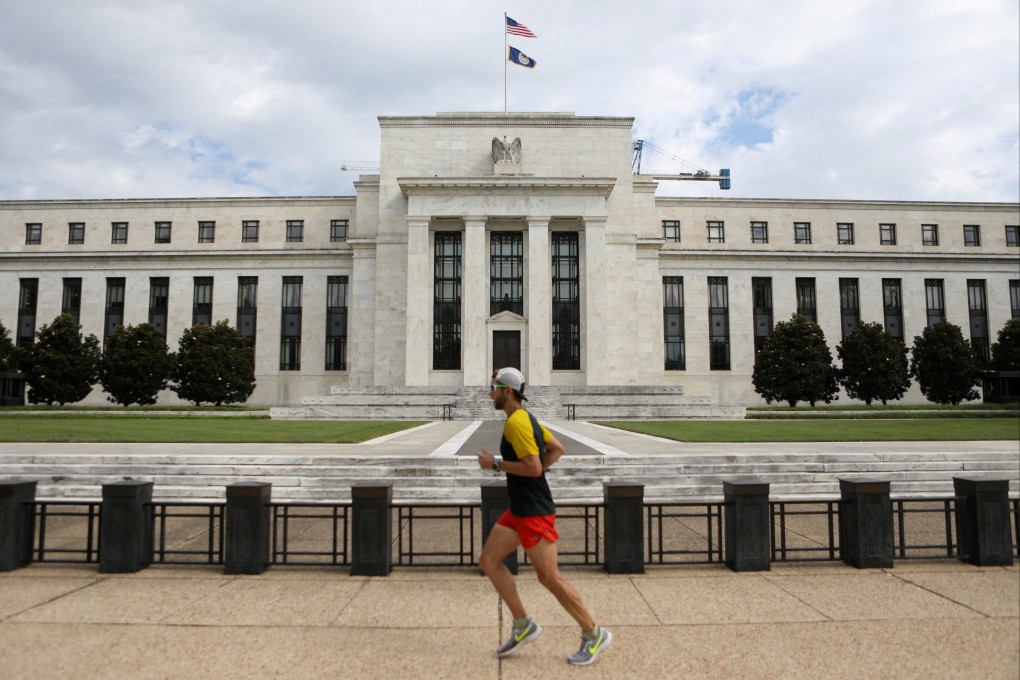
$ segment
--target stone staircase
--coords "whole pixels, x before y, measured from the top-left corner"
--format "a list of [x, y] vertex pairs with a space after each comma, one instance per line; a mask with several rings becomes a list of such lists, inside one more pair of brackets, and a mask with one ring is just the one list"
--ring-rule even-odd
[[[341, 501], [350, 499], [350, 486], [365, 483], [392, 483], [394, 500], [418, 502], [476, 502], [480, 499], [479, 484], [500, 478], [479, 469], [473, 457], [309, 455], [119, 454], [34, 454], [5, 454], [0, 459], [0, 478], [38, 480], [37, 498], [100, 498], [102, 484], [130, 479], [154, 482], [155, 500], [224, 499], [226, 485], [241, 481], [271, 481], [273, 499], [292, 501]], [[721, 498], [723, 481], [752, 478], [770, 483], [772, 497], [797, 498], [837, 497], [839, 477], [889, 479], [893, 496], [952, 495], [954, 476], [982, 476], [1008, 479], [1013, 497], [1020, 491], [1020, 452], [959, 452], [947, 453], [882, 453], [784, 454], [768, 453], [601, 456], [565, 456], [547, 477], [558, 503], [601, 500], [603, 481], [625, 481], [645, 484], [645, 499], [671, 501]]]
[[[304, 397], [300, 407], [275, 407], [270, 410], [272, 419], [325, 419], [491, 420], [503, 417], [491, 407], [487, 386], [445, 387], [344, 387], [334, 386], [329, 396]], [[666, 419], [741, 419], [745, 417], [745, 407], [716, 405], [710, 397], [685, 397], [680, 386], [603, 386], [569, 387], [527, 386], [528, 409], [541, 420], [581, 419], [587, 420]]]

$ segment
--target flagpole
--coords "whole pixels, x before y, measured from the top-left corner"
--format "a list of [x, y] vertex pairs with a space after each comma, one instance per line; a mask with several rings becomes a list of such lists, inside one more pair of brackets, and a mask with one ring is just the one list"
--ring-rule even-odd
[[504, 116], [508, 116], [507, 93], [507, 72], [508, 68], [507, 61], [508, 63], [507, 52], [508, 48], [507, 29], [506, 31], [507, 23], [507, 13], [504, 13], [504, 22], [503, 26], [504, 40], [503, 61], [504, 65]]

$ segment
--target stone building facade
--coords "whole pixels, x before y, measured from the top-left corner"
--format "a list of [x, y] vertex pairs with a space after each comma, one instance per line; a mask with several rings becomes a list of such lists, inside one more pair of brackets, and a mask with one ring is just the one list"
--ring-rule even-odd
[[[448, 113], [425, 117], [381, 117], [380, 173], [360, 176], [353, 197], [307, 197], [0, 201], [0, 321], [22, 342], [64, 310], [74, 313], [86, 332], [102, 338], [117, 325], [153, 321], [165, 329], [172, 350], [184, 329], [202, 321], [226, 319], [255, 340], [257, 388], [250, 403], [288, 407], [337, 387], [370, 388], [483, 386], [495, 365], [519, 364], [534, 387], [675, 387], [725, 406], [761, 404], [750, 382], [755, 349], [776, 323], [799, 311], [814, 317], [833, 348], [857, 320], [882, 322], [910, 343], [930, 321], [944, 316], [981, 347], [987, 347], [1008, 318], [1020, 316], [1020, 208], [1017, 204], [656, 197], [657, 181], [631, 172], [633, 118], [547, 114]], [[105, 395], [97, 388], [87, 401], [101, 403]], [[915, 386], [906, 400], [923, 401]]]

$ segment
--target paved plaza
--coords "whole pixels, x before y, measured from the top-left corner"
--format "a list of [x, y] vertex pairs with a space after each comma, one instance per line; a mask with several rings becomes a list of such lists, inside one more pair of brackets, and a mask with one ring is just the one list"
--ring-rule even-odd
[[[516, 656], [499, 661], [493, 651], [509, 631], [509, 616], [486, 579], [475, 568], [399, 567], [388, 577], [351, 576], [347, 567], [275, 566], [260, 576], [226, 576], [220, 567], [154, 565], [133, 575], [100, 575], [95, 565], [37, 564], [0, 576], [0, 669], [10, 678], [327, 678], [461, 678], [465, 679], [646, 678], [1019, 678], [1020, 670], [1020, 567], [977, 567], [947, 558], [896, 562], [895, 568], [858, 570], [841, 563], [774, 563], [770, 572], [736, 573], [721, 565], [650, 567], [643, 575], [608, 575], [594, 566], [564, 569], [602, 623], [614, 632], [614, 643], [592, 668], [570, 667], [564, 659], [578, 647], [577, 628], [525, 566], [517, 578], [526, 604], [545, 629], [540, 639]], [[490, 424], [440, 423], [359, 445], [60, 445], [68, 455], [97, 447], [163, 455], [209, 453], [380, 456], [469, 456], [481, 446], [495, 450], [499, 432]], [[582, 422], [551, 423], [572, 454], [612, 456], [748, 451], [953, 450], [962, 443], [689, 445], [630, 434]], [[1015, 450], [1016, 442], [965, 443], [988, 451]], [[0, 454], [35, 449], [41, 445], [0, 445]]]

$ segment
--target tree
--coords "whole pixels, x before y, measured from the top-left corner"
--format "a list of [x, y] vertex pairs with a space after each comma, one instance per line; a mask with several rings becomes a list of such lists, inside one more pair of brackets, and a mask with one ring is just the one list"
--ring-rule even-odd
[[28, 400], [31, 404], [43, 403], [49, 405], [55, 403], [62, 404], [78, 402], [87, 396], [98, 379], [98, 368], [101, 357], [100, 343], [95, 335], [84, 336], [79, 325], [75, 323], [69, 314], [61, 314], [49, 325], [43, 325], [37, 333], [35, 343], [19, 347], [18, 363], [29, 387]]
[[169, 351], [162, 333], [152, 323], [143, 323], [136, 326], [118, 326], [115, 334], [108, 339], [106, 352], [100, 364], [99, 379], [105, 391], [109, 393], [109, 401], [127, 406], [136, 403], [142, 405], [156, 404], [159, 390], [166, 389], [175, 365], [175, 358]]
[[752, 379], [756, 391], [770, 403], [774, 401], [786, 402], [792, 407], [800, 401], [808, 401], [812, 406], [819, 401], [830, 403], [835, 397], [838, 390], [835, 368], [832, 364], [832, 356], [820, 326], [795, 313], [788, 322], [778, 322], [764, 346], [756, 355]]
[[0, 371], [17, 371], [16, 348], [11, 338], [8, 330], [0, 321]]
[[873, 400], [880, 400], [884, 406], [889, 400], [898, 400], [905, 394], [910, 385], [908, 351], [904, 343], [889, 333], [878, 323], [860, 323], [837, 347], [837, 356], [842, 360], [842, 368], [837, 371], [837, 377], [849, 397], [861, 400], [870, 405]]
[[212, 325], [201, 324], [185, 331], [180, 340], [172, 388], [182, 399], [199, 404], [206, 402], [219, 406], [226, 403], [240, 403], [246, 401], [255, 388], [253, 353], [249, 340], [223, 320]]
[[968, 340], [963, 337], [960, 327], [943, 320], [936, 324], [925, 328], [921, 335], [914, 338], [910, 370], [910, 375], [917, 380], [919, 388], [929, 401], [940, 404], [958, 404], [962, 401], [978, 398], [979, 393], [973, 388], [980, 384], [983, 373], [979, 366], [977, 356]]
[[1003, 371], [1010, 370], [1015, 371], [1020, 369], [1020, 319], [1010, 319], [998, 333], [997, 340], [991, 347], [992, 367], [996, 370]]

